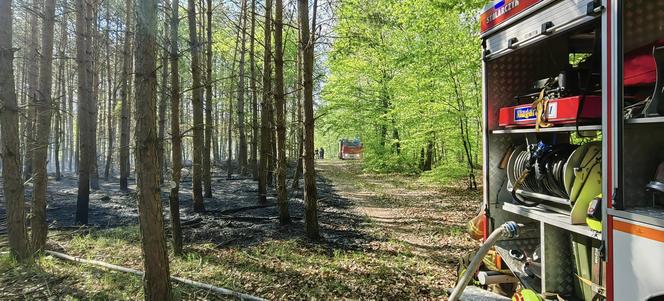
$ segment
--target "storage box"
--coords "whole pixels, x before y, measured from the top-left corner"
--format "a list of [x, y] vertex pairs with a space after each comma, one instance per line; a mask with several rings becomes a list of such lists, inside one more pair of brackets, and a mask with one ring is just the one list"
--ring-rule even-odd
[[[553, 125], [574, 124], [577, 120], [577, 114], [580, 108], [582, 96], [569, 97], [550, 100], [545, 117], [546, 121], [555, 124]], [[536, 109], [530, 104], [501, 108], [499, 111], [499, 126], [504, 127], [528, 127], [535, 126], [536, 122]], [[601, 96], [589, 95], [585, 97], [583, 108], [581, 113], [578, 117], [583, 120], [592, 119], [600, 119], [602, 111], [601, 104]]]

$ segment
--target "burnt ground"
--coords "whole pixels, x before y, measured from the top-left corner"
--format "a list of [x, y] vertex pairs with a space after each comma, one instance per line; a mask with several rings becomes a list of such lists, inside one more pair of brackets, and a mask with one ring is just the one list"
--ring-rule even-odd
[[[257, 195], [258, 191], [258, 183], [249, 177], [235, 174], [229, 181], [226, 175], [226, 171], [217, 169], [212, 176], [213, 197], [204, 199], [206, 213], [194, 213], [191, 188], [192, 184], [191, 176], [183, 177], [180, 190], [180, 211], [184, 234], [185, 242], [208, 241], [222, 245], [227, 244], [250, 244], [286, 234], [299, 235], [302, 224], [304, 206], [301, 191], [289, 191], [289, 210], [294, 224], [286, 228], [276, 228], [276, 217], [278, 213], [274, 188], [269, 188], [268, 204], [259, 204]], [[102, 178], [99, 183], [99, 189], [91, 191], [87, 228], [104, 229], [138, 224], [138, 213], [136, 200], [134, 196], [136, 188], [135, 178], [129, 178], [129, 191], [120, 190], [118, 178], [112, 178], [107, 181]], [[67, 174], [58, 182], [52, 176], [49, 181], [47, 215], [50, 230], [66, 230], [79, 228], [75, 220], [78, 179], [72, 174]], [[317, 183], [322, 208], [330, 206], [340, 210], [349, 206], [348, 202], [334, 195], [328, 180], [319, 176]], [[169, 195], [168, 181], [164, 182], [161, 195], [166, 227], [170, 227], [168, 199]], [[338, 221], [347, 226], [355, 224], [348, 215], [340, 221], [338, 213], [328, 216], [333, 221]], [[30, 211], [31, 184], [26, 185], [26, 212]], [[322, 226], [323, 233], [329, 233], [334, 236], [338, 225]], [[0, 199], [0, 220], [4, 221], [5, 211], [3, 199]], [[4, 224], [0, 224], [0, 233], [5, 233]], [[356, 234], [344, 233], [346, 238], [351, 238]], [[289, 175], [288, 187], [291, 188], [292, 175]]]
[[[318, 162], [319, 221], [323, 238], [315, 243], [304, 239], [303, 224], [303, 203], [301, 191], [289, 191], [289, 208], [293, 223], [286, 226], [279, 226], [273, 189], [266, 205], [258, 204], [256, 181], [236, 175], [228, 181], [223, 170], [217, 170], [213, 179], [213, 198], [205, 199], [206, 213], [196, 213], [192, 211], [191, 177], [183, 178], [180, 197], [185, 250], [188, 254], [185, 259], [174, 258], [170, 272], [176, 275], [221, 286], [271, 299], [334, 299], [341, 298], [364, 299], [436, 299], [445, 297], [445, 289], [454, 285], [457, 257], [477, 246], [464, 233], [465, 222], [473, 216], [481, 198], [479, 192], [468, 191], [461, 186], [424, 183], [412, 176], [365, 174], [358, 162], [328, 160]], [[91, 193], [88, 227], [80, 228], [74, 224], [76, 205], [77, 179], [71, 175], [58, 182], [50, 181], [47, 213], [51, 231], [48, 245], [50, 249], [73, 255], [92, 258], [141, 270], [140, 243], [137, 231], [137, 206], [132, 192], [136, 187], [132, 178], [129, 192], [120, 191], [117, 178], [110, 181], [100, 180], [100, 189]], [[92, 272], [71, 266], [53, 267], [62, 263], [51, 258], [48, 264], [41, 263], [38, 270], [47, 272], [43, 283], [64, 283], [46, 290], [35, 290], [12, 276], [0, 276], [0, 287], [9, 287], [7, 291], [0, 288], [0, 298], [24, 295], [30, 298], [61, 298], [65, 297], [103, 299], [133, 299], [141, 296], [140, 281], [133, 280], [126, 283], [131, 276], [119, 275], [101, 285], [83, 279], [109, 273], [96, 269]], [[178, 299], [210, 299], [210, 294], [183, 288], [179, 293]], [[167, 185], [162, 188], [162, 200], [169, 234]], [[117, 248], [126, 248], [126, 255], [117, 255]], [[4, 206], [0, 203], [0, 217], [4, 217]], [[110, 292], [117, 289], [126, 290], [121, 294]], [[31, 289], [37, 293], [25, 295]]]

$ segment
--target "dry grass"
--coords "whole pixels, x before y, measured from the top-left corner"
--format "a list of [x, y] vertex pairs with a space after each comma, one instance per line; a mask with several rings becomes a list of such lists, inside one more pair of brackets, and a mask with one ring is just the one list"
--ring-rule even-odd
[[[325, 238], [323, 242], [310, 242], [301, 238], [300, 223], [284, 229], [274, 225], [275, 232], [295, 232], [291, 235], [278, 235], [250, 244], [235, 243], [223, 246], [201, 241], [189, 241], [184, 257], [171, 257], [171, 274], [271, 299], [290, 300], [326, 299], [445, 299], [445, 290], [454, 283], [457, 256], [474, 248], [476, 244], [464, 234], [464, 222], [474, 215], [480, 199], [479, 192], [469, 192], [457, 186], [438, 187], [408, 176], [363, 174], [357, 162], [319, 162], [321, 176], [330, 190], [320, 196], [325, 199], [320, 212]], [[20, 266], [4, 254], [0, 259], [0, 299], [58, 299], [133, 300], [142, 298], [141, 279], [134, 276], [66, 262], [47, 256], [41, 257], [34, 265]], [[52, 232], [49, 241], [50, 248], [74, 255], [142, 270], [139, 234], [136, 225], [102, 230]], [[174, 291], [176, 299], [193, 300], [224, 299], [207, 292], [176, 284]], [[358, 224], [339, 220], [339, 216], [346, 216]], [[341, 208], [333, 204], [344, 201], [348, 205]]]

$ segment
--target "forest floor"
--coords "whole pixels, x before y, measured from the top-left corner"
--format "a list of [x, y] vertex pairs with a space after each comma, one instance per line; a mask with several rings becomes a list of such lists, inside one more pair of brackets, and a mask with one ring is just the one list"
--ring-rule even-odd
[[[191, 210], [190, 178], [184, 181], [181, 197], [185, 255], [178, 257], [171, 256], [170, 270], [172, 275], [222, 287], [272, 300], [309, 299], [445, 299], [445, 289], [454, 286], [458, 257], [478, 246], [465, 233], [465, 222], [474, 216], [481, 199], [480, 192], [470, 192], [461, 185], [438, 185], [425, 183], [412, 176], [367, 174], [362, 172], [360, 162], [318, 160], [317, 164], [319, 193], [319, 215], [322, 238], [318, 243], [303, 239], [303, 200], [300, 192], [292, 193], [289, 199], [292, 225], [279, 226], [273, 197], [269, 206], [257, 206], [257, 185], [255, 181], [237, 177], [231, 180], [218, 176], [213, 179], [214, 198], [205, 200], [207, 212], [198, 215]], [[116, 183], [102, 181], [100, 189], [91, 194], [90, 227], [78, 228], [73, 225], [76, 199], [76, 178], [69, 177], [59, 182], [50, 182], [48, 215], [50, 224], [48, 249], [88, 259], [93, 259], [140, 270], [142, 266], [136, 204], [131, 194], [120, 191]], [[49, 256], [42, 256], [34, 265], [20, 266], [6, 255], [0, 255], [0, 299], [55, 299], [133, 300], [142, 298], [141, 278], [132, 275], [65, 261]], [[187, 300], [223, 300], [228, 298], [184, 285], [174, 284], [175, 298]], [[168, 196], [164, 186], [162, 197], [166, 212]], [[0, 204], [0, 217], [4, 216], [4, 206]]]

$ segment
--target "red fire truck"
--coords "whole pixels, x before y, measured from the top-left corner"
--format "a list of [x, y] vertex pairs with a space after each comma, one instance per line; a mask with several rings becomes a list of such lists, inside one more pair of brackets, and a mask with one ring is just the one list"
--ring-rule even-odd
[[363, 150], [363, 146], [359, 139], [350, 140], [348, 139], [342, 139], [339, 143], [339, 153], [338, 157], [342, 160], [357, 160], [362, 158]]
[[490, 285], [510, 286], [514, 289], [501, 297], [473, 287], [453, 292], [452, 300], [583, 300], [649, 301], [664, 300], [664, 125], [664, 0], [499, 0], [488, 3], [480, 17], [483, 54], [483, 88], [484, 148], [483, 152], [484, 201], [481, 215], [476, 224], [482, 231], [487, 253], [493, 257], [480, 256], [484, 263], [471, 262], [468, 270], [484, 288]]

